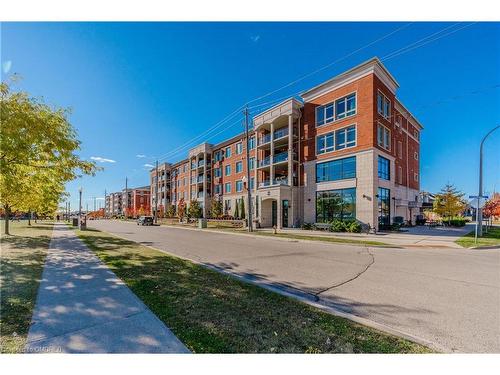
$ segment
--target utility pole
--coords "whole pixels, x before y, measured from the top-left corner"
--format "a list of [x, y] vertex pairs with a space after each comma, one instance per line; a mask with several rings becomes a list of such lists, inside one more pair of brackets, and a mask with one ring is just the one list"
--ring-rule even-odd
[[106, 204], [107, 200], [106, 197], [107, 199], [107, 192], [105, 188], [104, 195], [104, 216], [106, 219], [107, 215], [107, 208]]
[[481, 197], [482, 199], [483, 193], [483, 146], [485, 141], [488, 136], [496, 130], [500, 128], [500, 125], [497, 126], [490, 130], [483, 138], [480, 144], [480, 154], [479, 177], [479, 190], [478, 194], [477, 223], [476, 222], [477, 228], [477, 232], [478, 236], [482, 236], [482, 222], [483, 218], [482, 213], [482, 208], [480, 202]]
[[94, 195], [93, 200], [94, 200], [93, 204], [94, 202], [93, 206], [93, 210], [95, 213], [96, 209], [96, 198]]
[[246, 151], [247, 173], [247, 185], [248, 205], [247, 203], [248, 209], [248, 231], [251, 232], [253, 231], [252, 222], [252, 204], [251, 195], [250, 172], [250, 156], [249, 145], [250, 147], [249, 139], [249, 135], [248, 112], [248, 105], [243, 112], [245, 116], [245, 123], [246, 145]]
[[125, 200], [126, 202], [124, 203], [122, 198], [122, 207], [123, 215], [125, 215], [128, 208], [128, 177], [126, 177], [125, 182]]
[[157, 223], [157, 219], [158, 197], [159, 196], [158, 191], [159, 184], [158, 171], [158, 160], [156, 160], [155, 175], [156, 182], [155, 185], [155, 202], [154, 221], [155, 225]]

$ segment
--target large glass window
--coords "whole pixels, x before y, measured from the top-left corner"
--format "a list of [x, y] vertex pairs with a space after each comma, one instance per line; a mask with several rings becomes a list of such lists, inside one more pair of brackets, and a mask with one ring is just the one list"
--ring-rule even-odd
[[349, 188], [347, 189], [342, 189], [323, 191], [317, 192], [316, 201], [316, 222], [329, 222], [335, 219], [345, 220], [348, 219], [355, 219], [356, 215], [356, 188]]
[[242, 180], [237, 180], [236, 183], [236, 192], [240, 192], [243, 191], [243, 184]]
[[355, 114], [356, 110], [356, 96], [354, 93], [350, 95], [340, 99], [336, 100], [336, 119], [341, 119], [348, 116]]
[[382, 156], [378, 156], [378, 177], [382, 179], [389, 180], [390, 180], [390, 161]]
[[356, 157], [351, 157], [347, 158], [341, 159], [316, 164], [316, 182], [334, 181], [343, 179], [356, 178]]
[[226, 165], [225, 168], [225, 176], [229, 176], [231, 173], [231, 165]]
[[380, 124], [379, 123], [377, 130], [377, 139], [378, 145], [384, 148], [385, 149], [390, 150], [391, 148], [391, 137], [390, 130]]
[[332, 132], [318, 136], [316, 140], [316, 151], [318, 155], [336, 150], [340, 150], [345, 148], [352, 147], [356, 145], [356, 127], [357, 126], [353, 125], [348, 127], [340, 129], [334, 132]]
[[379, 227], [383, 228], [390, 225], [390, 190], [385, 188], [380, 188], [379, 186], [378, 191], [378, 198], [377, 196], [378, 204], [378, 215]]
[[387, 119], [390, 117], [391, 113], [391, 106], [390, 101], [385, 95], [380, 92], [378, 92], [377, 97], [377, 110], [379, 114], [380, 114]]
[[316, 126], [320, 126], [325, 124], [334, 120], [334, 105], [333, 103], [329, 103], [329, 104], [321, 106], [316, 107]]

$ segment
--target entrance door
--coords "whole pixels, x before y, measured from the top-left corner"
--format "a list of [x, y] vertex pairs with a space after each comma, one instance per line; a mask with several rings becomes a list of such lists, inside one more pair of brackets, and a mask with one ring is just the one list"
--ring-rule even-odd
[[278, 201], [274, 200], [272, 202], [272, 226], [277, 226], [277, 202]]
[[287, 200], [283, 200], [282, 203], [282, 226], [286, 228], [287, 226], [288, 228], [288, 217], [289, 201]]

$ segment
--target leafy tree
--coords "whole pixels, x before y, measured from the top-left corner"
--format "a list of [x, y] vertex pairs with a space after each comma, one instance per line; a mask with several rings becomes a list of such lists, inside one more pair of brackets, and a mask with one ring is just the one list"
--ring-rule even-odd
[[433, 206], [433, 211], [437, 214], [443, 218], [447, 218], [449, 222], [453, 217], [461, 214], [464, 210], [466, 206], [466, 203], [464, 199], [464, 194], [456, 189], [453, 185], [447, 184], [441, 189], [440, 193], [436, 194], [435, 199]]
[[79, 177], [79, 173], [94, 175], [98, 169], [94, 163], [82, 160], [74, 153], [80, 149], [80, 142], [77, 138], [76, 133], [68, 119], [69, 110], [60, 108], [51, 108], [39, 99], [31, 98], [26, 92], [12, 92], [8, 82], [0, 83], [0, 121], [1, 127], [0, 138], [0, 204], [4, 209], [6, 218], [5, 227], [5, 234], [9, 234], [9, 215], [16, 210], [34, 212], [46, 215], [53, 215], [57, 209], [58, 203], [64, 195], [64, 187], [66, 182]]
[[239, 211], [239, 202], [237, 201], [236, 200], [235, 211], [234, 217], [237, 219], [239, 219], [240, 216]]
[[483, 213], [485, 217], [491, 217], [491, 218], [500, 216], [500, 193], [495, 193], [485, 204], [483, 208]]
[[201, 218], [202, 216], [202, 209], [198, 201], [194, 199], [192, 200], [191, 201], [188, 210], [188, 216], [191, 218]]
[[215, 218], [218, 218], [222, 216], [223, 212], [223, 207], [222, 202], [218, 199], [213, 198], [211, 202], [211, 216]]
[[244, 198], [242, 198], [240, 202], [241, 202], [241, 206], [240, 211], [241, 211], [240, 216], [241, 219], [245, 219], [246, 217], [245, 211], [245, 207]]
[[167, 209], [166, 212], [166, 216], [170, 218], [174, 217], [175, 215], [175, 206], [171, 204], [170, 204]]
[[178, 204], [178, 213], [179, 221], [182, 222], [184, 218], [185, 214], [186, 204], [184, 198], [181, 198]]

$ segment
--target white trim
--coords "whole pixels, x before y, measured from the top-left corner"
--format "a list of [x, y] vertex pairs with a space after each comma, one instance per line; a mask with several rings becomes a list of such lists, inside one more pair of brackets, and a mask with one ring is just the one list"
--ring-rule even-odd
[[[333, 152], [349, 149], [357, 146], [357, 140], [358, 134], [357, 123], [351, 123], [351, 124], [340, 127], [337, 129], [333, 129], [324, 133], [318, 134], [315, 137], [315, 156], [324, 155]], [[355, 145], [343, 147], [345, 148], [336, 149], [336, 132], [345, 129], [354, 126], [355, 130], [355, 137], [354, 144]], [[317, 143], [317, 141], [318, 137], [325, 136], [332, 133], [334, 134], [333, 141], [333, 145], [334, 149], [330, 151], [328, 151], [318, 154]]]
[[[314, 114], [315, 118], [314, 125], [317, 129], [325, 126], [334, 124], [357, 115], [358, 104], [358, 100], [357, 89], [347, 94], [337, 97], [331, 101], [324, 104], [319, 105], [314, 108]], [[341, 99], [346, 98], [354, 93], [355, 96], [355, 101], [356, 105], [354, 113], [339, 119], [337, 118], [336, 107], [336, 102]], [[320, 107], [325, 107], [331, 104], [333, 105], [333, 120], [325, 123], [321, 125], [317, 125], [317, 109]]]
[[[389, 130], [389, 128], [378, 121], [377, 122], [377, 145], [387, 151], [391, 152], [392, 150], [392, 133], [390, 128]], [[378, 133], [378, 127], [380, 126], [386, 129], [389, 133], [389, 148], [384, 147], [383, 145], [379, 144]]]

